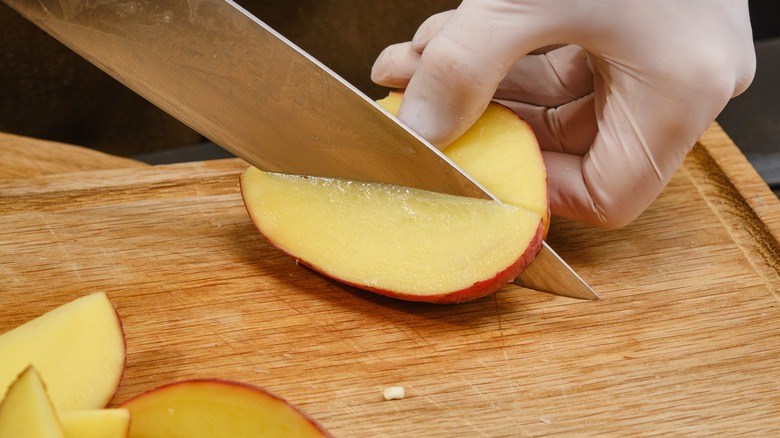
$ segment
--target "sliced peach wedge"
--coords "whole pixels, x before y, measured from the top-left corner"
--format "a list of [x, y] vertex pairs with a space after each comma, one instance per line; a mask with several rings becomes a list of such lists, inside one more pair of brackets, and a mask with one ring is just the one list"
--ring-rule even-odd
[[[440, 194], [411, 188], [383, 184], [269, 173], [251, 167], [242, 174], [240, 184], [245, 205], [252, 221], [267, 240], [302, 264], [339, 281], [373, 292], [405, 300], [438, 303], [464, 302], [488, 295], [511, 281], [533, 260], [540, 248], [549, 223], [546, 172], [539, 147], [529, 126], [507, 108], [492, 103], [479, 122], [445, 151], [453, 160], [505, 203]], [[395, 112], [401, 100], [401, 93], [391, 93], [381, 104], [390, 112]]]
[[0, 404], [0, 438], [50, 438], [66, 437], [59, 422], [55, 409], [50, 400], [43, 382], [35, 369], [30, 366], [24, 369], [16, 379], [12, 381], [5, 396]]
[[440, 303], [461, 302], [487, 295], [515, 278], [534, 257], [541, 245], [542, 217], [538, 213], [493, 201], [448, 195], [399, 186], [269, 173], [251, 167], [241, 177], [242, 192], [250, 217], [262, 234], [273, 244], [305, 265], [339, 281], [381, 294], [407, 300]]
[[96, 409], [56, 412], [49, 396], [45, 385], [39, 374], [33, 366], [28, 366], [12, 383], [0, 404], [0, 438], [24, 438], [49, 437], [80, 438], [125, 438], [129, 431], [129, 410], [116, 408], [108, 409]]
[[48, 394], [55, 408], [60, 411], [104, 408], [115, 393], [123, 374], [125, 362], [125, 344], [123, 328], [117, 312], [105, 293], [94, 293], [71, 301], [0, 335], [0, 394], [4, 393], [17, 376], [29, 366], [34, 366], [47, 386]]
[[328, 432], [301, 411], [283, 399], [255, 386], [228, 380], [203, 379], [181, 381], [153, 389], [127, 401], [121, 407], [130, 410], [131, 422], [129, 438], [158, 438], [198, 437], [207, 438], [280, 437], [321, 438], [330, 436]]

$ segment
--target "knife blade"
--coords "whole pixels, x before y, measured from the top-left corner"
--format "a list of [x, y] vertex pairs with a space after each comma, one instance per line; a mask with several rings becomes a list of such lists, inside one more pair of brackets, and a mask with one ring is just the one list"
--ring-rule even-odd
[[[493, 195], [427, 142], [338, 75], [231, 0], [90, 1], [86, 0], [1, 0], [17, 12], [129, 88], [233, 154], [263, 170], [395, 184], [458, 195], [497, 200]], [[542, 291], [575, 298], [598, 299], [589, 286], [545, 243], [536, 259], [523, 273], [517, 284]]]

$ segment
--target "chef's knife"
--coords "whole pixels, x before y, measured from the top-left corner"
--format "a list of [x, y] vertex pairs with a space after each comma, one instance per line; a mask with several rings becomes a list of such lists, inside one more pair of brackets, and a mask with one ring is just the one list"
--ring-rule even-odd
[[[2, 0], [3, 2], [122, 83], [217, 144], [262, 170], [398, 184], [457, 195], [496, 199], [491, 194], [437, 150], [340, 77], [231, 0]], [[538, 256], [515, 283], [537, 290], [580, 299], [598, 299], [597, 295], [545, 242]]]

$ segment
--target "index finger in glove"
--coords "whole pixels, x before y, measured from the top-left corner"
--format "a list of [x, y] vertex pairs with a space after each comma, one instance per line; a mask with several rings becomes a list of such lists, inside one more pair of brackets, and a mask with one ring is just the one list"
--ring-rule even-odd
[[418, 67], [408, 84], [398, 117], [410, 127], [438, 147], [444, 147], [458, 137], [475, 122], [482, 113], [511, 67], [519, 58], [537, 48], [556, 42], [542, 39], [551, 37], [556, 32], [544, 32], [546, 26], [552, 26], [553, 20], [545, 20], [546, 10], [540, 6], [537, 15], [530, 11], [526, 15], [506, 14], [511, 2], [495, 0], [466, 0], [448, 18], [424, 46]]

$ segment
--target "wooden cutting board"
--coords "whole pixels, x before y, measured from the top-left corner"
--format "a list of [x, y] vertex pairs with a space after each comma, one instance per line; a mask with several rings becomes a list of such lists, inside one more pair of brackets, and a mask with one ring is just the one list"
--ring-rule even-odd
[[[571, 222], [555, 221], [548, 242], [603, 296], [600, 302], [581, 302], [509, 286], [490, 297], [462, 305], [437, 306], [396, 301], [340, 285], [295, 264], [260, 238], [243, 208], [236, 178], [247, 165], [235, 160], [83, 172], [0, 181], [0, 332], [73, 299], [95, 291], [107, 291], [123, 320], [127, 338], [127, 368], [113, 405], [143, 391], [178, 379], [218, 377], [258, 384], [293, 402], [339, 437], [565, 436], [690, 435], [777, 435], [780, 431], [780, 311], [778, 304], [780, 206], [773, 195], [716, 125], [707, 132], [663, 194], [637, 222], [620, 231], [606, 231]], [[382, 389], [395, 384], [407, 388], [404, 400], [383, 401]]]

